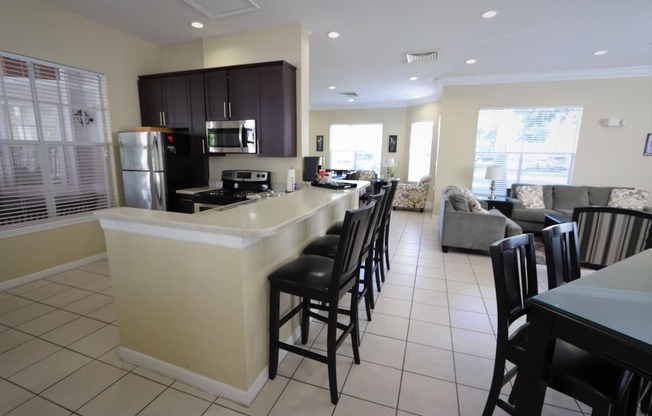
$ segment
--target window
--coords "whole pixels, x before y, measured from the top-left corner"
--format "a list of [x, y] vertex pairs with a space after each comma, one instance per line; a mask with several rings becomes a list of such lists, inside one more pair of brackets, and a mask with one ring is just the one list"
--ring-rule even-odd
[[112, 206], [114, 200], [111, 189], [108, 159], [106, 115], [106, 91], [104, 75], [66, 67], [6, 53], [0, 51], [0, 233], [18, 228], [85, 216], [94, 210]]
[[433, 121], [424, 121], [420, 122], [412, 123], [411, 127], [409, 159], [408, 181], [413, 182], [419, 181], [422, 177], [430, 172], [431, 154], [432, 145], [433, 125]]
[[378, 174], [381, 167], [382, 135], [382, 124], [344, 124], [340, 125], [331, 125], [330, 130], [330, 168], [337, 170], [372, 170]]
[[513, 183], [544, 184], [570, 184], [572, 176], [582, 111], [582, 107], [545, 107], [541, 108], [516, 108], [482, 109], [479, 113], [476, 143], [474, 172], [472, 190], [481, 196], [489, 194], [491, 181], [484, 178], [487, 167], [493, 165], [502, 167], [503, 178], [496, 181], [496, 195], [505, 195], [506, 188]]

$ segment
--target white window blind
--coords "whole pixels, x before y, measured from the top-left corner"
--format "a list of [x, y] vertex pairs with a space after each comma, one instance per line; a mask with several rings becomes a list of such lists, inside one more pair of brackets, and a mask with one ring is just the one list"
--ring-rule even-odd
[[330, 126], [330, 161], [329, 166], [331, 169], [354, 170], [372, 170], [378, 174], [380, 173], [381, 163], [382, 141], [382, 124], [335, 124]]
[[76, 216], [89, 216], [91, 211], [112, 206], [115, 199], [112, 190], [109, 168], [106, 90], [104, 75], [36, 60], [0, 51], [0, 233], [7, 230], [58, 221]]
[[479, 111], [472, 190], [477, 195], [489, 195], [491, 181], [485, 178], [487, 167], [493, 165], [501, 167], [502, 177], [496, 181], [496, 195], [506, 195], [506, 189], [513, 183], [542, 184], [571, 184], [582, 113], [582, 107], [509, 108], [483, 109]]

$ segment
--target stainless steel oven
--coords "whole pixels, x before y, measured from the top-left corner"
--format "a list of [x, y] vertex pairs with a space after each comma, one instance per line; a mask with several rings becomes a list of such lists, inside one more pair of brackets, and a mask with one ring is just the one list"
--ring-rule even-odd
[[234, 153], [257, 154], [256, 121], [251, 119], [249, 120], [240, 120], [206, 121], [206, 131], [208, 142], [209, 153]]

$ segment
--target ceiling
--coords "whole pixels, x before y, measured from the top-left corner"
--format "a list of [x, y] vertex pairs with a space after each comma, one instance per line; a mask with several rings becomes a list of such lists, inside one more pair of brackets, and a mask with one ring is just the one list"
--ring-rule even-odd
[[[503, 82], [652, 75], [652, 0], [548, 0], [544, 2], [527, 0], [253, 0], [260, 9], [224, 17], [210, 18], [189, 2], [214, 14], [233, 14], [252, 5], [250, 0], [45, 0], [80, 15], [160, 45], [180, 44], [204, 38], [301, 22], [310, 31], [310, 109], [394, 107], [439, 100], [442, 85], [491, 82]], [[406, 52], [438, 51], [437, 61], [406, 63]], [[495, 9], [499, 15], [491, 19], [482, 19], [481, 12]], [[206, 26], [200, 31], [189, 26], [190, 21], [201, 21]], [[357, 92], [354, 103], [337, 93]], [[329, 39], [326, 34], [335, 30], [342, 35], [337, 39]], [[607, 54], [599, 56], [592, 55], [596, 50], [608, 50]], [[466, 59], [477, 59], [474, 65], [465, 64]], [[408, 81], [411, 76], [419, 77], [417, 81]]]

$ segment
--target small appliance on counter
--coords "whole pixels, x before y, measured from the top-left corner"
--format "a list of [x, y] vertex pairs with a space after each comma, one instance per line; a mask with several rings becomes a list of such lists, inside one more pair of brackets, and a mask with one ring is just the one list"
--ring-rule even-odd
[[279, 196], [280, 194], [270, 189], [271, 183], [271, 175], [269, 171], [246, 170], [224, 170], [222, 173], [222, 181], [223, 185], [222, 189], [218, 189], [200, 192], [193, 195], [193, 199], [195, 212], [199, 212], [211, 209], [224, 210], [251, 203], [269, 197]]
[[204, 165], [200, 163], [190, 155], [190, 138], [187, 134], [173, 133], [168, 130], [161, 129], [157, 131], [150, 128], [143, 128], [144, 131], [118, 132], [125, 206], [130, 207], [169, 211], [178, 211], [177, 203], [176, 190], [205, 185]]

